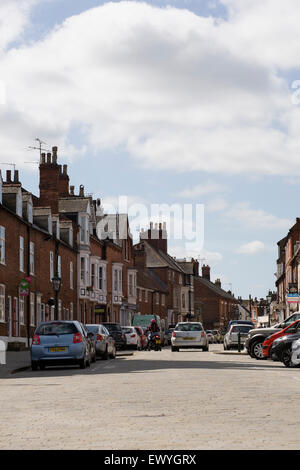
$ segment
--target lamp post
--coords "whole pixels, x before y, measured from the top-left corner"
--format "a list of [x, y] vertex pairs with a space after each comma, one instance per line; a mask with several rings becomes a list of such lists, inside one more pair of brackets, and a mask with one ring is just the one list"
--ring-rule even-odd
[[270, 314], [272, 297], [272, 293], [269, 289], [269, 292], [267, 296], [266, 297], [268, 304], [268, 325], [270, 328]]
[[61, 284], [61, 279], [58, 275], [58, 273], [56, 273], [54, 277], [52, 279], [52, 283], [55, 294], [55, 320], [58, 320], [58, 294], [60, 290]]

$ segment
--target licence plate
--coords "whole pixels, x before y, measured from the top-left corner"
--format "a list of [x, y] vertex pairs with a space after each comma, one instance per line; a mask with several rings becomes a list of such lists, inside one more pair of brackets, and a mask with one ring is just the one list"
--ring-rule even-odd
[[195, 340], [195, 337], [183, 337], [183, 340]]
[[64, 352], [68, 349], [65, 347], [55, 347], [53, 348], [49, 348], [49, 351], [52, 352]]

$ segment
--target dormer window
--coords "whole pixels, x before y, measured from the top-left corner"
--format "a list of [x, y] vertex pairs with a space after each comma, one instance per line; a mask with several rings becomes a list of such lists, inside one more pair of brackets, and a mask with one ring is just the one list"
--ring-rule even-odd
[[89, 242], [89, 225], [88, 216], [81, 216], [80, 219], [80, 242], [84, 244], [88, 244]]

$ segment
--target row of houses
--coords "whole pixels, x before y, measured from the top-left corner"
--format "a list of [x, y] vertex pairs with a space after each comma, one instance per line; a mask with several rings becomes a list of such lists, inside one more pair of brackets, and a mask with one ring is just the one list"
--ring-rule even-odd
[[167, 328], [169, 324], [186, 319], [202, 320], [207, 328], [223, 328], [236, 314], [237, 299], [229, 292], [224, 291], [219, 280], [214, 283], [210, 281], [210, 267], [204, 265], [200, 276], [198, 260], [175, 259], [168, 254], [168, 239], [165, 224], [150, 224], [149, 230], [141, 231], [139, 243], [133, 245], [127, 214], [105, 214], [101, 202], [85, 192], [85, 188], [81, 185], [77, 191], [70, 184], [67, 165], [58, 164], [57, 147], [52, 147], [52, 153], [41, 154], [39, 169], [39, 198], [27, 190], [20, 184], [18, 171], [7, 171], [5, 180], [0, 173], [0, 339], [14, 344], [29, 341], [37, 324], [41, 321], [58, 319], [65, 320], [77, 319], [84, 323], [118, 322], [125, 326], [131, 323], [134, 314], [155, 314], [161, 316], [163, 328]]

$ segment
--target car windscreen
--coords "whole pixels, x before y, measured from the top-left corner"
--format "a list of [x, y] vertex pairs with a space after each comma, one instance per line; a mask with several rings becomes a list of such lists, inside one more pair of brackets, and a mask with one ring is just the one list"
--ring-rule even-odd
[[129, 334], [134, 333], [133, 329], [129, 328], [122, 328], [122, 332], [126, 334]]
[[234, 327], [233, 325], [231, 332], [235, 333], [239, 332], [243, 333], [247, 333], [252, 329], [254, 329], [249, 325], [250, 326], [244, 325], [246, 326], [239, 325], [235, 325]]
[[110, 331], [114, 331], [121, 332], [122, 330], [120, 325], [116, 324], [105, 324], [104, 326]]
[[92, 334], [97, 334], [99, 330], [99, 326], [97, 325], [85, 325], [87, 330], [90, 332], [94, 333]]
[[175, 329], [177, 331], [202, 331], [202, 328], [200, 324], [195, 324], [188, 323], [184, 324], [178, 324]]
[[78, 330], [75, 325], [76, 324], [70, 323], [61, 323], [56, 322], [52, 323], [42, 324], [36, 329], [36, 334], [40, 336], [53, 335], [63, 335], [74, 334], [78, 332]]

